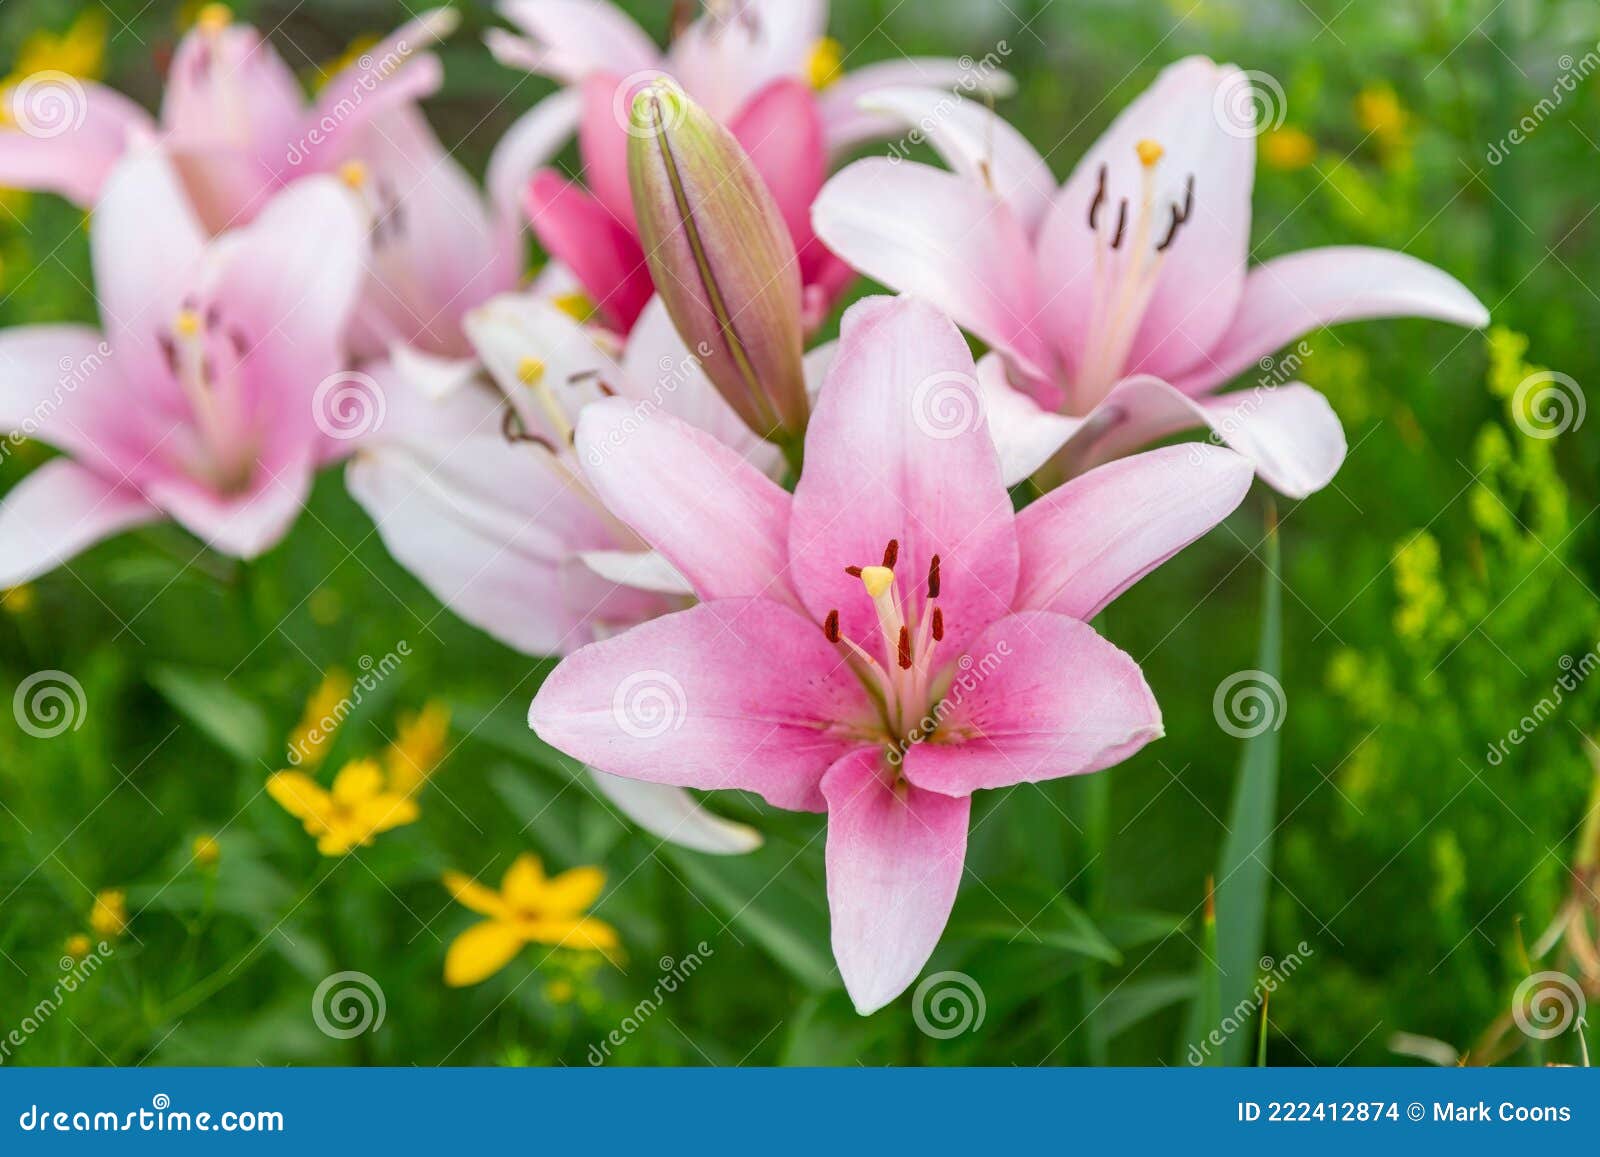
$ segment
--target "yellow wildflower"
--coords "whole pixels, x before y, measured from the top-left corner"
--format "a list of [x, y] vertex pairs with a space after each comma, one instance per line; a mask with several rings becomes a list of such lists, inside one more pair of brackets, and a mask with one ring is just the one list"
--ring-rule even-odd
[[608, 924], [585, 913], [602, 892], [606, 875], [597, 867], [578, 867], [547, 879], [537, 856], [527, 853], [518, 856], [504, 876], [498, 893], [458, 872], [445, 872], [443, 882], [457, 902], [488, 918], [467, 929], [449, 946], [443, 974], [446, 984], [456, 988], [479, 983], [502, 969], [526, 944], [537, 943], [572, 949], [611, 951], [619, 946], [617, 932]]
[[93, 932], [104, 938], [118, 937], [125, 932], [129, 921], [124, 890], [118, 889], [105, 889], [96, 894], [89, 920]]
[[547, 1000], [553, 1004], [561, 1005], [571, 1003], [577, 991], [569, 978], [559, 977], [546, 984], [544, 988], [544, 994]]
[[1376, 138], [1384, 149], [1398, 149], [1406, 143], [1409, 116], [1392, 86], [1368, 86], [1358, 94], [1355, 104], [1356, 118], [1362, 129]]
[[302, 717], [289, 741], [290, 760], [298, 766], [313, 769], [319, 766], [336, 729], [350, 709], [349, 699], [354, 685], [348, 673], [339, 668], [331, 668], [308, 699]]
[[1268, 167], [1284, 171], [1301, 170], [1311, 164], [1316, 155], [1316, 142], [1303, 130], [1287, 125], [1267, 132], [1260, 137], [1260, 148], [1262, 160]]
[[32, 608], [35, 602], [35, 593], [32, 585], [24, 584], [6, 589], [0, 596], [0, 607], [9, 613], [17, 615], [24, 614]]
[[806, 62], [806, 75], [812, 88], [821, 91], [832, 85], [842, 74], [843, 48], [840, 42], [830, 37], [822, 37], [813, 44]]
[[420, 712], [402, 714], [399, 719], [398, 734], [385, 753], [385, 764], [389, 783], [392, 789], [403, 794], [410, 794], [418, 791], [446, 754], [450, 713], [446, 706], [436, 701], [429, 701]]
[[267, 783], [267, 792], [287, 812], [303, 822], [306, 833], [318, 839], [317, 850], [324, 856], [341, 856], [360, 846], [369, 846], [379, 833], [414, 822], [421, 814], [415, 801], [388, 788], [378, 762], [368, 759], [348, 762], [335, 778], [330, 792], [301, 772], [285, 771], [274, 774]]
[[107, 34], [107, 23], [104, 12], [89, 8], [82, 13], [66, 31], [60, 34], [43, 31], [36, 31], [24, 41], [18, 55], [11, 79], [1, 88], [35, 73], [51, 71], [96, 80], [103, 74]]
[[353, 40], [341, 55], [315, 67], [314, 87], [319, 91], [331, 80], [352, 65], [358, 64], [364, 55], [379, 43], [379, 37], [366, 35]]
[[202, 834], [195, 838], [192, 845], [192, 855], [194, 860], [200, 867], [207, 868], [214, 867], [220, 859], [221, 851], [220, 845], [214, 837], [208, 834]]
[[81, 961], [89, 955], [93, 948], [91, 938], [86, 934], [80, 932], [69, 936], [64, 943], [64, 953], [74, 961]]

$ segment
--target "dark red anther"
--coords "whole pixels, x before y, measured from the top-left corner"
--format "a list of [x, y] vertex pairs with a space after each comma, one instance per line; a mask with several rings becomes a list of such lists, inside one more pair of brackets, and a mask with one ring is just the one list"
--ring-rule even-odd
[[898, 646], [898, 664], [901, 669], [909, 669], [912, 665], [911, 643], [909, 629], [903, 625], [899, 631]]
[[1107, 164], [1101, 164], [1099, 171], [1097, 188], [1089, 209], [1088, 224], [1091, 231], [1097, 231], [1099, 211], [1106, 199], [1108, 172]]
[[1185, 202], [1181, 210], [1175, 205], [1171, 207], [1171, 220], [1166, 237], [1156, 246], [1156, 252], [1163, 252], [1173, 244], [1180, 229], [1188, 220], [1193, 210], [1194, 194], [1194, 178], [1192, 174], [1188, 178], [1186, 184]]
[[856, 578], [860, 578], [862, 573], [862, 567], [853, 565], [845, 567], [845, 573], [851, 577]]
[[838, 643], [840, 639], [840, 618], [838, 609], [833, 609], [828, 612], [824, 625], [825, 636], [830, 643]]
[[899, 549], [899, 544], [897, 539], [891, 539], [888, 543], [884, 552], [882, 566], [887, 569], [893, 569], [897, 562]]
[[927, 588], [927, 598], [936, 599], [940, 593], [940, 556], [936, 554], [931, 558]]
[[1113, 250], [1119, 249], [1125, 235], [1128, 212], [1128, 201], [1124, 198], [1119, 203], [1119, 211], [1117, 223], [1111, 246]]
[[932, 638], [935, 642], [942, 641], [944, 634], [944, 622], [942, 608], [936, 607], [933, 612], [931, 627]]

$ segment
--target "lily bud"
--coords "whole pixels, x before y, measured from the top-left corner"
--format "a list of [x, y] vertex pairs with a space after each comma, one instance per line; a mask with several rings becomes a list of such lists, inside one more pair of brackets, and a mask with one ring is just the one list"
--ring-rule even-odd
[[792, 451], [799, 446], [809, 410], [803, 371], [802, 288], [796, 249], [774, 199], [736, 139], [674, 84], [656, 80], [634, 96], [627, 168], [638, 226], [655, 287], [683, 340], [699, 357], [708, 377], [752, 431]]

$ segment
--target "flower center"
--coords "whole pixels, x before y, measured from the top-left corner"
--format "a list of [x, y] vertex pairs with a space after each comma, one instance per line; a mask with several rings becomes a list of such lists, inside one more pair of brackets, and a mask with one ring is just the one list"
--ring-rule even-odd
[[858, 579], [875, 612], [881, 663], [867, 646], [842, 634], [838, 609], [830, 610], [823, 627], [826, 639], [847, 651], [854, 670], [880, 705], [885, 726], [884, 741], [891, 745], [919, 743], [932, 735], [938, 723], [931, 712], [939, 670], [935, 658], [945, 635], [943, 611], [937, 604], [941, 588], [940, 556], [932, 556], [922, 599], [902, 601], [896, 585], [899, 540], [889, 540], [880, 565], [846, 567], [847, 573]]
[[1073, 413], [1087, 413], [1122, 376], [1128, 355], [1158, 280], [1165, 256], [1194, 210], [1194, 176], [1186, 176], [1181, 201], [1159, 194], [1157, 174], [1166, 150], [1157, 142], [1143, 138], [1134, 147], [1140, 163], [1141, 185], [1136, 207], [1124, 196], [1112, 204], [1109, 188], [1109, 165], [1101, 164], [1095, 195], [1089, 208], [1087, 224], [1095, 239], [1092, 305], [1084, 356], [1070, 388], [1069, 407]]
[[228, 324], [214, 304], [202, 309], [197, 301], [189, 298], [176, 314], [169, 330], [156, 336], [169, 370], [187, 401], [199, 442], [184, 465], [193, 473], [207, 480], [221, 494], [237, 493], [247, 487], [253, 471], [254, 449], [242, 380], [243, 363], [251, 346], [241, 329]]

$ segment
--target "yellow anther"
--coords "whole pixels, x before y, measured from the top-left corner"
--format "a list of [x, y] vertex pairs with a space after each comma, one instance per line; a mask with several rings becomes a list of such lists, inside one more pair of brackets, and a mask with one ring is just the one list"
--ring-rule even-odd
[[351, 160], [341, 165], [338, 170], [339, 179], [352, 190], [359, 191], [365, 186], [369, 178], [369, 173], [366, 165], [358, 160]]
[[227, 5], [222, 3], [209, 3], [200, 9], [196, 18], [196, 26], [206, 33], [217, 34], [232, 25], [233, 13]]
[[174, 323], [174, 329], [179, 336], [186, 338], [193, 338], [200, 333], [202, 326], [201, 315], [192, 309], [183, 309], [178, 314]]
[[1156, 165], [1164, 155], [1164, 148], [1154, 140], [1142, 139], [1135, 146], [1140, 162], [1145, 168], [1150, 168]]
[[523, 357], [518, 365], [517, 372], [518, 377], [523, 384], [530, 387], [539, 384], [543, 378], [546, 371], [546, 363], [540, 359], [533, 357]]
[[894, 573], [891, 568], [880, 566], [868, 566], [862, 568], [860, 578], [868, 593], [873, 599], [877, 599], [885, 594], [893, 583]]
[[827, 88], [837, 80], [842, 70], [843, 48], [840, 42], [830, 37], [823, 37], [815, 42], [811, 49], [806, 62], [806, 76], [812, 88], [819, 91]]
[[587, 323], [597, 311], [597, 306], [589, 296], [579, 290], [556, 295], [551, 300], [555, 307], [581, 323]]

